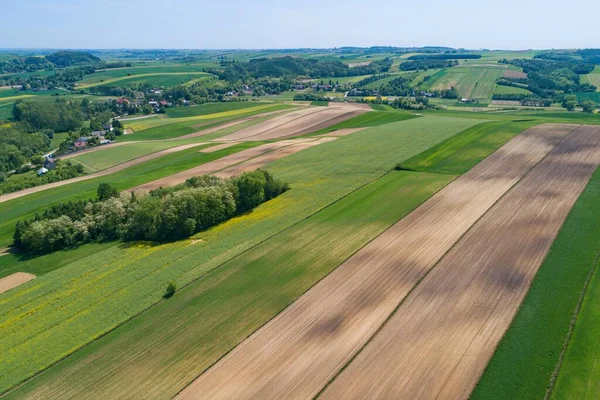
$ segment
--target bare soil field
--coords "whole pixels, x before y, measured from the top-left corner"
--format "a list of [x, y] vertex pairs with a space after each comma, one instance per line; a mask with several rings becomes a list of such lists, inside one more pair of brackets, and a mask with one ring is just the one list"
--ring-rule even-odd
[[600, 129], [595, 127], [580, 127], [559, 144], [532, 171], [485, 214], [415, 289], [362, 353], [350, 364], [323, 394], [323, 398], [354, 398], [467, 399], [492, 355], [499, 341], [510, 324], [536, 273], [568, 213], [600, 162]]
[[73, 183], [87, 180], [112, 174], [135, 165], [154, 159], [159, 158], [165, 155], [184, 150], [194, 147], [206, 144], [207, 143], [193, 143], [174, 147], [153, 153], [140, 157], [134, 159], [92, 174], [85, 175], [74, 178], [38, 186], [11, 193], [0, 195], [0, 203], [45, 190], [66, 185]]
[[222, 178], [229, 178], [240, 174], [244, 172], [252, 171], [263, 167], [272, 162], [303, 150], [310, 147], [335, 140], [336, 138], [330, 137], [308, 142], [303, 142], [284, 147], [235, 165], [224, 169], [216, 173], [215, 175]]
[[203, 398], [313, 398], [365, 344], [377, 331], [398, 305], [456, 242], [508, 191], [577, 126], [559, 125], [546, 125], [532, 128], [515, 138], [467, 173], [446, 187], [355, 254], [275, 318], [243, 342], [229, 354], [202, 375], [180, 394], [180, 399]]
[[330, 126], [364, 112], [368, 112], [370, 110], [360, 105], [341, 103], [333, 103], [326, 107], [315, 107], [296, 111], [279, 116], [239, 131], [221, 138], [220, 140], [232, 141], [265, 140], [294, 136]]
[[502, 76], [504, 78], [508, 78], [523, 79], [527, 78], [527, 73], [519, 71], [509, 70], [504, 70]]
[[0, 278], [0, 294], [5, 292], [11, 289], [27, 282], [35, 278], [36, 276], [32, 274], [28, 273], [20, 272], [15, 273], [3, 278]]
[[183, 183], [188, 179], [192, 177], [208, 174], [213, 174], [224, 169], [251, 159], [290, 145], [312, 141], [313, 139], [297, 139], [293, 140], [284, 140], [277, 142], [266, 144], [249, 149], [215, 160], [194, 168], [157, 180], [144, 184], [128, 190], [127, 192], [145, 192], [162, 187], [167, 187]]

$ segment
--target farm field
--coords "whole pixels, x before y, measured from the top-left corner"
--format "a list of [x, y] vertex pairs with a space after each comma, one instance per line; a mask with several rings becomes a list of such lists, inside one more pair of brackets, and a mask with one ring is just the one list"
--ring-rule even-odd
[[591, 100], [597, 103], [600, 102], [600, 92], [577, 92], [579, 93], [575, 93], [575, 94], [580, 101], [585, 99], [590, 100]]
[[145, 73], [129, 76], [114, 77], [106, 79], [93, 83], [78, 83], [77, 88], [80, 89], [86, 89], [97, 86], [110, 85], [118, 82], [120, 86], [126, 86], [135, 84], [146, 83], [158, 86], [174, 86], [202, 76], [211, 76], [210, 74], [203, 72], [161, 72], [159, 73]]
[[526, 89], [517, 87], [512, 87], [500, 85], [496, 85], [493, 94], [527, 94], [532, 95], [534, 94], [530, 91]]
[[[595, 268], [600, 247], [600, 225], [596, 223], [598, 215], [596, 204], [600, 191], [600, 169], [597, 169], [567, 218], [534, 280], [511, 326], [506, 333], [471, 396], [472, 399], [543, 398], [559, 359], [570, 324], [586, 281], [591, 272]], [[579, 365], [577, 375], [594, 369], [586, 369]], [[575, 376], [571, 375], [572, 381], [577, 382]], [[562, 296], [555, 296], [560, 292]]]
[[110, 148], [103, 149], [99, 148], [98, 151], [89, 152], [79, 155], [74, 154], [74, 157], [68, 158], [73, 162], [80, 163], [90, 172], [97, 172], [137, 158], [164, 150], [173, 148], [175, 150], [184, 150], [189, 145], [199, 146], [204, 144], [207, 145], [210, 143], [201, 143], [197, 138], [188, 139], [164, 141], [134, 142], [125, 142], [121, 145]]
[[454, 87], [457, 89], [461, 97], [481, 99], [490, 99], [496, 87], [496, 80], [502, 75], [502, 70], [498, 68], [474, 67], [458, 66], [456, 67], [444, 69], [434, 74], [430, 80], [423, 85], [424, 88], [435, 90], [442, 90]]
[[[389, 171], [397, 160], [407, 158], [448, 137], [479, 122], [475, 120], [444, 118], [419, 118], [371, 128], [337, 140], [311, 148], [277, 161], [268, 168], [277, 177], [290, 183], [292, 190], [259, 208], [249, 215], [232, 220], [199, 236], [202, 240], [191, 246], [181, 242], [149, 249], [122, 248], [114, 247], [90, 259], [84, 259], [38, 278], [39, 289], [31, 291], [26, 284], [15, 291], [27, 291], [27, 297], [15, 296], [34, 307], [33, 297], [43, 301], [43, 292], [52, 292], [59, 300], [49, 307], [60, 307], [59, 303], [71, 304], [75, 307], [88, 309], [85, 313], [66, 320], [61, 312], [55, 313], [43, 307], [29, 317], [37, 324], [29, 325], [33, 332], [44, 325], [42, 319], [59, 319], [65, 321], [34, 340], [41, 345], [44, 340], [61, 337], [62, 341], [54, 346], [43, 345], [44, 351], [32, 342], [17, 349], [16, 344], [10, 345], [10, 379], [35, 372], [32, 363], [22, 363], [26, 356], [17, 354], [22, 351], [36, 351], [37, 368], [46, 366], [60, 354], [68, 354], [97, 335], [92, 332], [102, 332], [160, 300], [165, 280], [177, 279], [178, 285], [183, 286], [260, 242], [301, 220]], [[252, 331], [274, 312], [272, 305], [261, 309], [263, 302], [253, 303], [243, 299], [245, 306], [258, 307], [255, 321], [237, 329], [225, 328], [234, 341], [221, 341], [222, 333], [206, 328], [206, 335], [218, 334], [220, 344], [214, 353], [199, 354], [209, 362]], [[80, 274], [88, 274], [89, 265], [97, 266], [98, 278], [107, 285], [97, 285], [93, 295], [87, 288], [65, 282]], [[239, 301], [240, 297], [230, 298], [225, 291], [218, 295], [221, 311], [215, 312], [205, 305], [201, 311], [218, 318], [227, 318], [228, 312], [241, 312], [247, 315], [254, 314], [230, 305], [229, 301]], [[248, 263], [239, 259], [228, 267], [221, 267], [215, 273], [223, 278]], [[244, 283], [244, 274], [241, 270], [241, 275], [230, 275], [257, 296], [262, 291]], [[88, 304], [75, 304], [70, 301], [81, 297], [80, 290], [87, 291]], [[127, 260], [127, 274], [118, 274], [125, 265], [111, 260]], [[58, 332], [65, 329], [75, 334], [66, 337]], [[66, 314], [76, 311], [68, 307], [62, 309]], [[201, 318], [193, 321], [202, 324], [208, 320]], [[278, 295], [274, 295], [275, 304], [281, 304]], [[260, 254], [260, 248], [253, 248], [253, 254]], [[129, 289], [125, 292], [119, 290], [124, 284]], [[10, 302], [4, 305], [6, 310], [12, 309]], [[283, 307], [292, 300], [287, 296]], [[206, 280], [200, 280], [197, 285], [204, 285]], [[417, 138], [413, 137], [415, 131], [420, 132]], [[223, 325], [215, 320], [216, 328]], [[284, 275], [289, 279], [298, 275]], [[93, 316], [93, 323], [85, 316]], [[115, 305], [122, 310], [116, 313]]]
[[290, 112], [244, 129], [242, 129], [232, 134], [221, 137], [220, 140], [228, 141], [261, 140], [266, 140], [296, 136], [329, 127], [364, 113], [371, 111], [369, 106], [358, 104], [330, 103], [328, 107], [314, 107]]
[[291, 396], [297, 398], [311, 398], [318, 394], [379, 328], [397, 305], [452, 246], [489, 208], [541, 159], [545, 156], [552, 146], [574, 128], [568, 127], [551, 127], [555, 137], [547, 141], [542, 129], [534, 129], [525, 133], [442, 190], [414, 211], [356, 253], [286, 310], [220, 361], [180, 394], [179, 399], [195, 398], [199, 395], [208, 398], [255, 398]]
[[581, 82], [584, 83], [588, 83], [594, 85], [598, 88], [596, 92], [600, 91], [600, 69], [597, 65], [595, 69], [595, 70], [590, 73], [585, 75], [581, 75]]
[[378, 334], [323, 393], [322, 398], [383, 398], [396, 397], [417, 398], [422, 397], [467, 398], [511, 320], [569, 211], [600, 161], [600, 136], [597, 128], [578, 128], [559, 144], [473, 226], [400, 306]]
[[194, 116], [212, 114], [258, 106], [263, 104], [252, 101], [230, 101], [232, 102], [216, 103], [208, 103], [196, 106], [188, 107], [182, 107], [168, 108], [166, 111], [167, 116], [171, 118], [193, 117]]

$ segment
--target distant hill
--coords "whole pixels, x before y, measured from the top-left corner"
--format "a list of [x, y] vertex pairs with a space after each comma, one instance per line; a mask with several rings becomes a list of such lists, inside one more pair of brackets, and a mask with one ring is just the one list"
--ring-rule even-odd
[[60, 68], [72, 66], [92, 64], [96, 64], [101, 62], [100, 58], [86, 52], [74, 51], [59, 51], [46, 56], [46, 59], [53, 63], [55, 66]]

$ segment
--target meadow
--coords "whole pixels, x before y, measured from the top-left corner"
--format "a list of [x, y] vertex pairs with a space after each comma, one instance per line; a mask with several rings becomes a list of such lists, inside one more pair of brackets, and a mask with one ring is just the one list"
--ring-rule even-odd
[[178, 73], [192, 73], [203, 72], [207, 67], [216, 66], [216, 63], [211, 65], [212, 64], [201, 63], [203, 64], [175, 64], [159, 65], [135, 66], [130, 67], [99, 70], [87, 76], [77, 83], [84, 85], [103, 83], [114, 78], [133, 77], [137, 75], [151, 74]]
[[[24, 320], [6, 316], [6, 330], [16, 334], [6, 336], [0, 346], [7, 351], [7, 374], [0, 386], [5, 389], [50, 365], [162, 299], [165, 282], [175, 279], [179, 285], [186, 285], [279, 232], [306, 218], [335, 201], [388, 172], [396, 162], [415, 154], [481, 121], [449, 118], [420, 118], [375, 127], [340, 139], [336, 141], [311, 148], [275, 162], [267, 168], [277, 177], [291, 183], [291, 190], [247, 215], [230, 221], [197, 236], [200, 241], [190, 245], [186, 242], [143, 248], [115, 246], [90, 258], [85, 258], [35, 280], [35, 285], [29, 287], [25, 285], [12, 291], [10, 298], [0, 297], [0, 313], [16, 311], [16, 303], [24, 305], [20, 312], [36, 311]], [[209, 313], [227, 319], [225, 310], [234, 311], [225, 300], [230, 297], [227, 290], [216, 290], [224, 312]], [[239, 278], [229, 268], [221, 269], [225, 275], [218, 278], [216, 282], [230, 275]], [[36, 352], [35, 362], [23, 362], [31, 351]], [[55, 300], [50, 304], [43, 299], [50, 292]], [[261, 291], [253, 289], [248, 293], [258, 296]], [[240, 283], [250, 288], [250, 283], [241, 279]], [[256, 304], [244, 295], [248, 304]], [[233, 327], [223, 327], [233, 333]]]
[[496, 80], [502, 75], [502, 68], [471, 67], [461, 66], [444, 69], [432, 75], [431, 79], [422, 85], [423, 89], [439, 90], [448, 89], [455, 86], [461, 97], [483, 99], [490, 99], [496, 87]]
[[192, 117], [202, 115], [212, 114], [258, 106], [266, 104], [253, 101], [232, 101], [230, 102], [212, 103], [208, 103], [196, 106], [188, 107], [178, 107], [168, 108], [166, 111], [167, 116], [171, 118], [175, 118]]
[[[559, 359], [575, 311], [589, 275], [597, 266], [600, 249], [600, 226], [597, 222], [599, 214], [596, 204], [600, 191], [600, 168], [594, 174], [567, 218], [537, 274], [512, 324], [504, 336], [471, 397], [477, 399], [544, 398]], [[576, 327], [552, 394], [552, 398], [581, 398], [585, 394], [593, 399], [596, 386], [586, 393], [587, 384], [592, 381], [597, 382], [597, 369], [592, 367], [598, 356], [596, 333], [598, 315], [597, 302], [593, 304], [597, 290], [598, 278], [596, 273], [590, 285], [586, 299], [577, 319]]]
[[596, 65], [596, 67], [591, 73], [579, 76], [581, 77], [581, 82], [584, 83], [588, 83], [596, 86], [597, 88], [597, 92], [600, 91], [600, 67]]
[[512, 87], [500, 85], [496, 85], [494, 89], [493, 94], [525, 94], [532, 95], [534, 94], [530, 91], [526, 89], [517, 87]]
[[148, 73], [104, 79], [99, 82], [93, 83], [77, 83], [77, 89], [87, 89], [91, 87], [110, 85], [117, 83], [121, 86], [130, 86], [136, 84], [148, 84], [159, 87], [166, 87], [179, 85], [191, 80], [199, 77], [208, 76], [213, 76], [203, 72], [167, 72], [162, 73]]

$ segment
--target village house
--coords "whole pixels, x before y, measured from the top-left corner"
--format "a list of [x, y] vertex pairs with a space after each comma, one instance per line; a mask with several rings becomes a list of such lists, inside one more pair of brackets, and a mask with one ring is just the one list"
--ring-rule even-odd
[[79, 137], [74, 143], [75, 150], [76, 149], [83, 149], [87, 147], [87, 143], [88, 139], [87, 137]]
[[56, 166], [56, 165], [52, 158], [46, 158], [43, 164], [43, 167], [47, 169], [47, 170], [51, 170], [55, 168]]
[[113, 131], [113, 127], [111, 122], [109, 122], [103, 125], [103, 129], [106, 131], [112, 132]]
[[41, 167], [41, 168], [37, 170], [37, 176], [39, 176], [43, 175], [48, 172], [50, 171], [47, 168], [43, 167]]

